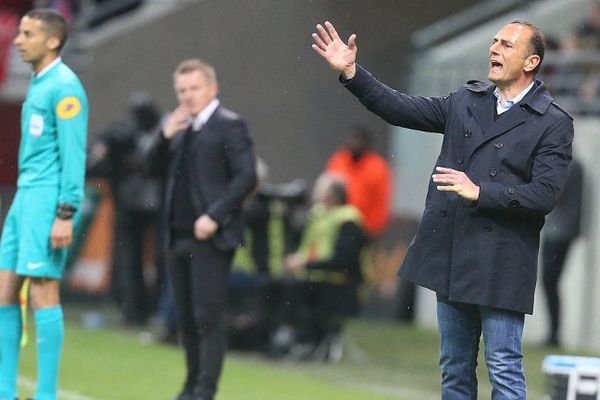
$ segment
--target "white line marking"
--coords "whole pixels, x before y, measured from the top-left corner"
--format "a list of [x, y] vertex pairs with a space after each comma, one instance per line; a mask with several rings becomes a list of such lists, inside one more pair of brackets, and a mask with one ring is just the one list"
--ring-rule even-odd
[[[94, 400], [93, 398], [85, 396], [77, 392], [62, 389], [58, 389], [58, 397], [62, 400]], [[27, 390], [34, 391], [37, 385], [35, 381], [31, 379], [26, 377], [20, 376], [18, 379], [18, 385], [23, 388]]]

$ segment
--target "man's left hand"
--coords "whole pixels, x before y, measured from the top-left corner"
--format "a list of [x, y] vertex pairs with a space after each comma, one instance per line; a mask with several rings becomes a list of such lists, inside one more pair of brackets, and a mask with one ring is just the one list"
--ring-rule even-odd
[[475, 201], [479, 199], [480, 188], [472, 182], [464, 172], [455, 170], [450, 168], [440, 167], [436, 167], [437, 173], [432, 175], [433, 181], [438, 184], [437, 189], [441, 191], [450, 192], [455, 192], [460, 196], [468, 200]]
[[194, 228], [194, 236], [199, 240], [205, 240], [209, 239], [214, 236], [218, 228], [218, 223], [214, 220], [208, 215], [204, 214], [195, 221]]
[[53, 249], [59, 249], [68, 247], [71, 244], [72, 240], [73, 224], [71, 219], [65, 219], [55, 218], [54, 222], [52, 226], [50, 238], [51, 240], [51, 245]]

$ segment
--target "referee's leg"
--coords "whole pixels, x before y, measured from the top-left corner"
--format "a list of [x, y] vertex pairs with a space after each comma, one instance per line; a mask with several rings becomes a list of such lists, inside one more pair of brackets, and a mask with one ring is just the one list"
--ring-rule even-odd
[[20, 308], [18, 302], [18, 293], [23, 282], [23, 278], [19, 276], [13, 271], [6, 269], [0, 269], [0, 400], [14, 400], [17, 396], [17, 378], [21, 333], [21, 321]]
[[30, 297], [36, 325], [38, 370], [38, 384], [34, 399], [56, 400], [57, 396], [59, 367], [64, 338], [64, 324], [62, 308], [60, 304], [59, 291], [60, 283], [58, 279], [44, 278], [32, 278]]

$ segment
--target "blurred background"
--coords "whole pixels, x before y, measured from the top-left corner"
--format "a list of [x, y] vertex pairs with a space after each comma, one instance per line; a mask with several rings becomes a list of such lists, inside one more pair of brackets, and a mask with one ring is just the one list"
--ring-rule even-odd
[[[524, 18], [540, 26], [547, 36], [548, 50], [540, 76], [558, 102], [575, 117], [574, 153], [583, 168], [580, 235], [573, 236], [559, 287], [562, 299], [561, 344], [564, 348], [600, 352], [600, 251], [600, 186], [594, 177], [594, 163], [600, 149], [600, 3], [592, 0], [460, 0], [447, 1], [349, 0], [1, 0], [0, 5], [0, 114], [2, 142], [0, 149], [0, 219], [5, 215], [15, 190], [20, 124], [20, 106], [26, 93], [31, 71], [21, 62], [12, 44], [21, 14], [35, 6], [57, 7], [71, 21], [72, 32], [62, 57], [78, 73], [86, 89], [90, 106], [88, 181], [85, 207], [78, 223], [78, 237], [64, 287], [66, 303], [116, 305], [123, 323], [159, 335], [157, 339], [177, 342], [169, 322], [169, 296], [160, 247], [160, 227], [155, 226], [158, 209], [137, 210], [118, 189], [130, 185], [136, 170], [134, 148], [141, 139], [121, 139], [131, 132], [149, 132], [176, 103], [172, 87], [172, 72], [183, 58], [199, 57], [214, 65], [219, 78], [221, 103], [246, 117], [257, 152], [267, 168], [262, 193], [267, 203], [268, 266], [261, 269], [256, 254], [240, 254], [237, 259], [239, 270], [259, 281], [284, 279], [281, 266], [285, 255], [296, 248], [304, 229], [312, 184], [328, 166], [328, 161], [358, 127], [369, 133], [371, 150], [382, 155], [391, 169], [391, 215], [370, 246], [361, 298], [361, 318], [414, 324], [425, 329], [435, 328], [435, 295], [397, 280], [395, 273], [420, 219], [430, 172], [440, 148], [441, 136], [394, 128], [369, 113], [338, 83], [336, 75], [312, 52], [310, 36], [317, 22], [332, 21], [344, 39], [354, 32], [358, 35], [359, 62], [389, 86], [419, 95], [446, 95], [470, 79], [487, 80], [487, 49], [494, 34], [508, 21]], [[542, 343], [550, 326], [540, 279], [535, 314], [526, 318], [526, 343]], [[140, 265], [118, 269], [114, 258], [118, 251], [139, 254]], [[129, 196], [160, 196], [160, 182], [145, 182]], [[242, 305], [232, 305], [242, 316], [248, 309], [241, 291]], [[139, 238], [141, 243], [125, 245], [121, 235]], [[89, 324], [102, 324], [101, 316], [91, 314]], [[124, 220], [132, 221], [128, 227], [118, 226]], [[235, 280], [232, 284], [244, 286], [246, 281]], [[270, 341], [277, 329], [265, 334]]]

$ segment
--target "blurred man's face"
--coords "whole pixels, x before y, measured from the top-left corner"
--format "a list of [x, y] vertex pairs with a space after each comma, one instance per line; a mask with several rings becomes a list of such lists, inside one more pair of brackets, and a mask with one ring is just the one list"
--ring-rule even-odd
[[195, 115], [202, 111], [217, 95], [218, 89], [216, 82], [210, 81], [202, 71], [198, 70], [194, 70], [176, 76], [174, 81], [175, 91], [179, 104], [187, 108], [191, 115]]
[[357, 159], [361, 157], [367, 149], [367, 145], [364, 139], [357, 135], [351, 135], [346, 141], [346, 146], [350, 151], [355, 159]]
[[29, 63], [39, 72], [37, 67], [44, 64], [44, 61], [51, 57], [55, 56], [55, 52], [59, 43], [58, 38], [48, 35], [43, 26], [43, 22], [37, 19], [33, 19], [25, 16], [21, 20], [16, 38], [13, 40], [18, 50], [23, 61]]
[[532, 32], [529, 27], [516, 24], [508, 24], [499, 31], [495, 36], [489, 49], [489, 68], [488, 79], [501, 88], [505, 88], [510, 87], [516, 83], [525, 82], [527, 78], [526, 72], [532, 71], [537, 63], [532, 64], [533, 60], [536, 56], [530, 56], [530, 40]]

